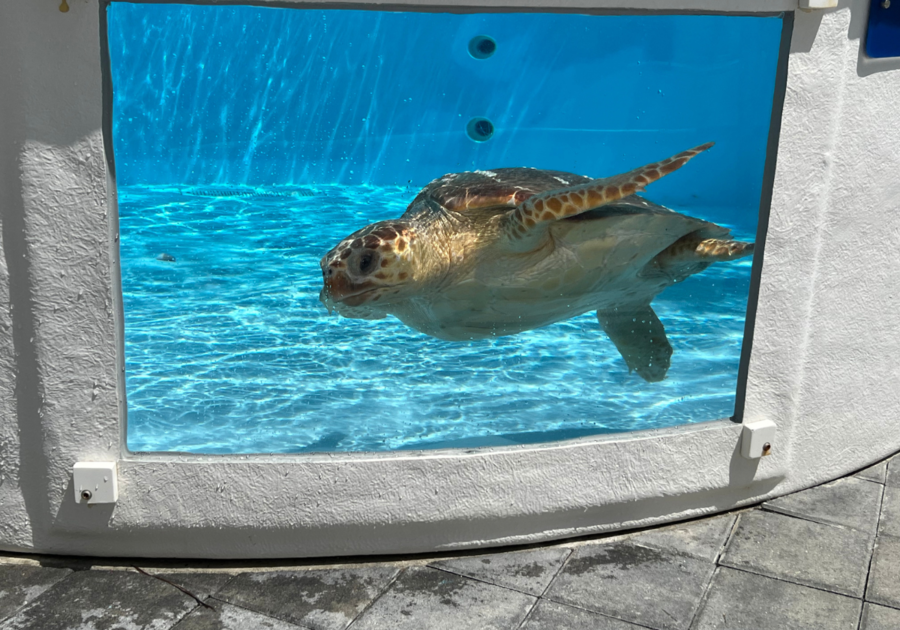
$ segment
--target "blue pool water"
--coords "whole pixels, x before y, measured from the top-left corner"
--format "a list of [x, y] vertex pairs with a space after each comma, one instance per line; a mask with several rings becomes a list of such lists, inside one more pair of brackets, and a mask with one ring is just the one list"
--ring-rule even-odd
[[[317, 299], [322, 281], [318, 261], [340, 238], [373, 221], [399, 217], [420, 187], [446, 172], [513, 166], [550, 168], [597, 176], [611, 175], [712, 139], [717, 147], [648, 189], [647, 197], [681, 212], [726, 225], [741, 239], [754, 240], [781, 28], [779, 18], [700, 16], [592, 16], [529, 14], [448, 15], [112, 3], [108, 10], [125, 324], [128, 447], [135, 451], [226, 453], [383, 450], [528, 443], [705, 421], [733, 414], [752, 260], [714, 266], [665, 291], [653, 303], [675, 351], [667, 379], [647, 384], [627, 368], [591, 313], [541, 329], [486, 341], [444, 342], [415, 332], [394, 319], [363, 321], [331, 316]], [[495, 132], [489, 142], [475, 143], [465, 133], [468, 120], [481, 116], [493, 121]], [[497, 53], [481, 61], [468, 56], [468, 42], [481, 33], [496, 39]]]

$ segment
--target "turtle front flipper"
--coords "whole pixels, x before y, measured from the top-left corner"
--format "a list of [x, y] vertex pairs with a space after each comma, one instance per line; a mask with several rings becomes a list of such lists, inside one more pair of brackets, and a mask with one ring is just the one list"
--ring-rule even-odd
[[673, 350], [667, 338], [664, 327], [650, 305], [641, 307], [624, 309], [597, 310], [598, 322], [622, 355], [630, 371], [634, 371], [645, 380], [649, 382], [657, 382], [664, 379], [668, 371]]
[[680, 153], [660, 162], [651, 163], [629, 172], [608, 178], [595, 179], [588, 182], [537, 194], [524, 201], [502, 217], [501, 226], [507, 246], [514, 251], [529, 251], [538, 246], [545, 237], [552, 222], [574, 216], [614, 202], [633, 194], [647, 185], [682, 167], [693, 157], [710, 148], [714, 143], [708, 143]]

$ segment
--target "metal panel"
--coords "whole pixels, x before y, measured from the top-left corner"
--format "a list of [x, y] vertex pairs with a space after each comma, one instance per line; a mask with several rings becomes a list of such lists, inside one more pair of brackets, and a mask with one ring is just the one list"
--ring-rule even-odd
[[900, 57], [900, 0], [871, 0], [866, 41], [866, 52], [869, 57], [875, 58]]

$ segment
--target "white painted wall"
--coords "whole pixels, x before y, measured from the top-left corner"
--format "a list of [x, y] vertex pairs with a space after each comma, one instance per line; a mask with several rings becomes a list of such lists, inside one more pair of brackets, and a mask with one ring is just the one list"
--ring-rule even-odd
[[[70, 12], [59, 13], [57, 0], [10, 0], [0, 5], [0, 284], [0, 524], [0, 549], [74, 554], [205, 557], [283, 557], [402, 552], [528, 542], [637, 526], [724, 510], [806, 487], [855, 470], [900, 449], [900, 403], [893, 392], [898, 381], [900, 266], [900, 129], [894, 114], [900, 98], [900, 63], [866, 60], [858, 53], [868, 1], [858, 0], [829, 13], [797, 13], [775, 187], [747, 391], [745, 421], [770, 418], [780, 427], [774, 455], [753, 463], [739, 457], [739, 426], [727, 422], [538, 446], [453, 452], [252, 457], [136, 457], [123, 454], [119, 419], [118, 302], [114, 199], [102, 149], [99, 0], [69, 0]], [[74, 503], [70, 469], [76, 461], [119, 460], [119, 503], [89, 507]], [[629, 7], [768, 11], [794, 8], [790, 0], [634, 0]], [[490, 6], [622, 7], [626, 0], [491, 0]]]

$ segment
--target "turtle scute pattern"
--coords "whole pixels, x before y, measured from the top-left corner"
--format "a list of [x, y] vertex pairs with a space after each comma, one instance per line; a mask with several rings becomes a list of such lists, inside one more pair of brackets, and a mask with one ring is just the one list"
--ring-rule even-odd
[[[402, 262], [409, 262], [412, 242], [416, 237], [416, 232], [408, 223], [400, 221], [382, 221], [362, 228], [342, 241], [323, 258], [321, 263], [326, 287], [320, 297], [330, 310], [333, 304], [332, 299], [347, 295], [347, 306], [358, 306], [366, 300], [355, 299], [351, 292], [359, 295], [377, 288], [395, 286], [409, 279], [410, 272]], [[382, 299], [382, 295], [374, 295], [376, 301]]]

